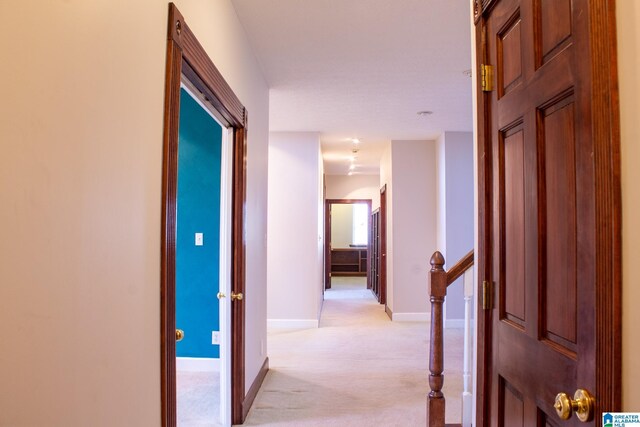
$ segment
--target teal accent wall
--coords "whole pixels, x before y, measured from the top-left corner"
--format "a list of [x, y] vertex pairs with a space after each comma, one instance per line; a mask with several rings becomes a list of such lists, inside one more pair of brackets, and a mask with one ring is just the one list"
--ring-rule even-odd
[[[176, 327], [185, 331], [185, 338], [176, 344], [176, 356], [183, 357], [219, 358], [219, 345], [212, 345], [212, 331], [219, 331], [219, 303], [217, 297], [219, 282], [220, 191], [222, 135], [222, 127], [182, 88], [180, 102], [178, 165], [176, 263]], [[203, 246], [195, 246], [195, 235], [198, 231], [203, 233]]]

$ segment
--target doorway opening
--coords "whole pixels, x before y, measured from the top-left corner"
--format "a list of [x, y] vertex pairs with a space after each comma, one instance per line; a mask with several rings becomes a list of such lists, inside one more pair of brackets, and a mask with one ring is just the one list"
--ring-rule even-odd
[[230, 425], [230, 357], [229, 339], [230, 309], [228, 299], [220, 297], [230, 293], [230, 275], [231, 255], [230, 251], [231, 199], [231, 133], [217, 118], [215, 109], [184, 76], [180, 94], [180, 111], [178, 157], [176, 264], [176, 297], [175, 314], [178, 337], [176, 345], [177, 421], [179, 426], [202, 425], [219, 426]]
[[370, 296], [371, 282], [370, 266], [371, 262], [371, 199], [327, 199], [325, 203], [325, 243], [326, 247], [325, 262], [325, 298], [347, 298], [362, 297], [363, 292]]

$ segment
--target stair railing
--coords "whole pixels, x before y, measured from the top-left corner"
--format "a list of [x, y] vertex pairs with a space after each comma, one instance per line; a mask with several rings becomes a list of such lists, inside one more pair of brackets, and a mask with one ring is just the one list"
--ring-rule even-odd
[[[430, 263], [432, 267], [430, 271], [429, 291], [431, 306], [431, 325], [429, 363], [430, 374], [429, 379], [430, 390], [427, 400], [427, 427], [445, 427], [445, 397], [442, 391], [444, 383], [444, 362], [443, 358], [444, 348], [443, 336], [444, 330], [443, 308], [448, 286], [465, 273], [474, 264], [474, 254], [472, 250], [466, 255], [448, 271], [444, 270], [445, 258], [440, 252], [436, 251], [431, 258]], [[465, 389], [463, 393], [463, 399], [470, 397], [470, 344], [467, 335], [470, 335], [470, 318], [471, 296], [467, 297], [468, 289], [473, 286], [465, 286], [465, 350], [464, 373], [463, 371]]]

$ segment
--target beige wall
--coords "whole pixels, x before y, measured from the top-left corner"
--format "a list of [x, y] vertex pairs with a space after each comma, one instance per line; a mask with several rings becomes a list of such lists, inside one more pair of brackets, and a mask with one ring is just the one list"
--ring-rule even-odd
[[[0, 84], [0, 182], [2, 237], [0, 241], [0, 319], [4, 342], [0, 356], [0, 426], [160, 426], [160, 303], [159, 284], [162, 142], [167, 14], [167, 2], [152, 0], [95, 0], [54, 2], [0, 1], [6, 37], [0, 40], [3, 57]], [[177, 2], [186, 20], [247, 109], [250, 115], [247, 220], [247, 383], [251, 382], [264, 358], [260, 346], [266, 335], [266, 257], [265, 253], [268, 90], [229, 0], [194, 0]]]
[[436, 232], [437, 214], [436, 210], [437, 198], [436, 191], [437, 183], [435, 141], [411, 141], [393, 140], [382, 156], [380, 165], [380, 186], [387, 185], [387, 304], [393, 313], [393, 320], [408, 321], [420, 321], [428, 319], [428, 299], [416, 298], [416, 295], [426, 295], [427, 288], [426, 278], [429, 267], [429, 259], [436, 248], [437, 238]]
[[640, 181], [640, 168], [636, 165], [640, 155], [640, 130], [637, 125], [640, 112], [640, 84], [638, 78], [640, 68], [640, 2], [625, 0], [617, 1], [618, 53], [621, 123], [621, 166], [623, 217], [623, 345], [623, 409], [629, 411], [640, 411], [640, 335], [638, 327], [640, 323], [640, 312], [637, 308], [637, 303], [640, 299], [640, 224], [640, 193], [637, 186]]
[[269, 325], [275, 327], [317, 327], [322, 296], [318, 290], [322, 286], [323, 274], [323, 219], [321, 214], [322, 202], [322, 167], [319, 134], [314, 132], [271, 132], [269, 139], [269, 168], [268, 181], [269, 193], [268, 210], [269, 214], [268, 223], [268, 313]]
[[393, 315], [395, 320], [426, 320], [429, 309], [428, 298], [416, 298], [420, 295], [427, 295], [427, 274], [430, 268], [429, 259], [436, 249], [437, 237], [436, 231], [437, 213], [435, 141], [395, 141], [391, 143], [391, 158], [393, 166], [393, 221], [389, 227], [393, 227], [393, 272], [394, 292]]
[[327, 199], [372, 199], [372, 211], [378, 208], [380, 203], [380, 175], [325, 175], [326, 191], [326, 195]]

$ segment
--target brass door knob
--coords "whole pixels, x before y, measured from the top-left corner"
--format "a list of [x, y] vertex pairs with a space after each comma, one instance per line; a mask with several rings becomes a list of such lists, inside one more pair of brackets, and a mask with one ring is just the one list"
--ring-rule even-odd
[[232, 292], [231, 294], [231, 298], [232, 300], [236, 300], [240, 301], [243, 300], [243, 295], [242, 293], [238, 293]]
[[565, 393], [559, 393], [556, 397], [554, 407], [559, 418], [566, 420], [570, 418], [574, 411], [581, 422], [587, 422], [593, 419], [595, 399], [587, 390], [579, 389], [575, 392], [573, 400]]
[[181, 341], [184, 337], [184, 331], [180, 329], [176, 329], [176, 341]]

